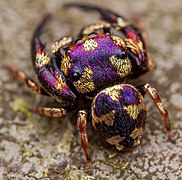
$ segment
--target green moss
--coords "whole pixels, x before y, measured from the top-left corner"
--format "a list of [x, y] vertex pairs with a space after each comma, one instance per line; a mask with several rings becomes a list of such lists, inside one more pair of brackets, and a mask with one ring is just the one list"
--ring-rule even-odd
[[31, 119], [31, 114], [28, 107], [28, 103], [22, 99], [20, 98], [15, 99], [11, 104], [11, 108], [12, 106], [13, 111], [18, 112], [18, 111], [21, 112], [26, 115], [26, 117]]

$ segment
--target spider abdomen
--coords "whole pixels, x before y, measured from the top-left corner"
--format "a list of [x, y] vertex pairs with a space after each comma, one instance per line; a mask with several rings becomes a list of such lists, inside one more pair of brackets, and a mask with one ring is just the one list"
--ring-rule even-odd
[[105, 140], [112, 145], [113, 145], [119, 150], [127, 152], [132, 151], [134, 147], [138, 145], [142, 136], [145, 124], [146, 116], [147, 112], [143, 97], [138, 91], [137, 89], [130, 85], [125, 84], [121, 85], [117, 85], [108, 88], [100, 92], [94, 99], [92, 106], [92, 122], [94, 127]]

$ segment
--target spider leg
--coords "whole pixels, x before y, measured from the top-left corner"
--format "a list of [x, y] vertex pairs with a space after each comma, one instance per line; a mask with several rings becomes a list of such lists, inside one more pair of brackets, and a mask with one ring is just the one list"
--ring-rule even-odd
[[59, 57], [63, 58], [63, 56], [61, 52], [60, 51], [63, 47], [67, 46], [73, 42], [73, 41], [72, 37], [68, 36], [69, 37], [64, 37], [57, 41], [51, 46], [51, 50], [54, 55]]
[[163, 116], [165, 124], [169, 137], [170, 141], [173, 143], [177, 142], [176, 141], [173, 133], [171, 129], [170, 121], [169, 117], [168, 112], [164, 105], [161, 101], [161, 99], [155, 88], [151, 87], [151, 85], [147, 83], [148, 84], [142, 85], [137, 87], [142, 94], [145, 95], [147, 92], [150, 95], [154, 102], [157, 107], [158, 108], [161, 115], [162, 116]]
[[[138, 30], [141, 34], [143, 38], [144, 43], [145, 41], [146, 49], [148, 49], [148, 44], [150, 41], [148, 34], [145, 29], [144, 24], [139, 16], [136, 16], [133, 18], [135, 23]], [[148, 71], [150, 71], [154, 69], [155, 69], [156, 65], [155, 64], [152, 56], [150, 52], [148, 50]]]
[[71, 3], [65, 3], [63, 6], [66, 8], [74, 7], [79, 8], [85, 11], [95, 11], [99, 12], [102, 17], [102, 19], [103, 19], [111, 23], [114, 23], [116, 21], [116, 17], [119, 17], [119, 15], [107, 9], [101, 8], [97, 6], [87, 4]]
[[110, 27], [111, 27], [109, 23], [103, 21], [101, 22], [95, 23], [88, 25], [81, 30], [79, 37], [82, 37], [90, 34], [95, 32], [99, 30], [103, 30], [104, 33], [110, 33]]
[[6, 65], [5, 68], [12, 73], [16, 75], [15, 76], [19, 79], [18, 80], [24, 83], [34, 92], [38, 94], [46, 95], [49, 96], [49, 94], [44, 90], [42, 86], [38, 86], [32, 79], [32, 78], [28, 76], [22, 71], [18, 70], [12, 66], [8, 65]]
[[113, 27], [122, 32], [126, 35], [127, 38], [132, 39], [137, 43], [139, 40], [144, 39], [141, 36], [141, 34], [137, 28], [123, 17], [118, 14], [111, 11], [111, 10], [98, 7], [99, 6], [90, 5], [75, 3], [67, 3], [63, 6], [66, 8], [74, 7], [79, 8], [85, 11], [95, 11], [100, 13], [102, 19], [110, 23]]
[[52, 56], [51, 58], [45, 50], [45, 46], [40, 39], [41, 34], [47, 21], [50, 19], [50, 15], [48, 13], [37, 26], [34, 33], [32, 37], [32, 49], [31, 47], [32, 59], [33, 65], [37, 75], [40, 83], [44, 88], [47, 93], [54, 98], [64, 106], [72, 106], [75, 104], [76, 100], [76, 96], [68, 86], [66, 80], [66, 79], [63, 73], [57, 66], [56, 57]]
[[133, 17], [134, 22], [137, 28], [140, 32], [141, 33], [143, 38], [146, 44], [147, 43], [149, 42], [149, 38], [148, 34], [145, 29], [144, 24], [139, 16], [134, 16], [136, 17]]
[[77, 117], [77, 124], [80, 137], [81, 143], [81, 145], [85, 154], [87, 161], [88, 167], [90, 172], [92, 172], [92, 166], [90, 153], [89, 149], [88, 138], [86, 130], [87, 114], [88, 113], [84, 110], [80, 110]]
[[126, 41], [126, 46], [129, 51], [128, 54], [129, 57], [132, 61], [133, 68], [133, 72], [136, 72], [130, 77], [135, 78], [147, 72], [152, 69], [153, 69], [154, 65], [153, 59], [148, 56], [151, 56], [147, 54], [147, 51], [145, 41], [142, 35], [142, 32], [134, 25], [118, 14], [108, 9], [98, 7], [98, 6], [84, 4], [74, 3], [67, 3], [63, 6], [66, 8], [74, 7], [79, 8], [85, 11], [95, 11], [100, 13], [102, 19], [110, 23], [112, 27], [119, 31], [123, 33], [126, 37], [124, 40]]
[[40, 107], [33, 106], [29, 108], [30, 110], [44, 116], [51, 117], [61, 117], [66, 115], [67, 113], [66, 109], [62, 108], [56, 108]]

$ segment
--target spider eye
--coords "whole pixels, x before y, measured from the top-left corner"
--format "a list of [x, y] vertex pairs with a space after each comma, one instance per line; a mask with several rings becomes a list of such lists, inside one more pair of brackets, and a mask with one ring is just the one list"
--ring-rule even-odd
[[122, 58], [125, 58], [127, 54], [125, 53], [127, 52], [122, 51]]
[[117, 56], [116, 54], [117, 59], [125, 59], [127, 55], [128, 54], [124, 51], [120, 52]]
[[72, 73], [71, 77], [73, 81], [78, 81], [79, 80], [81, 76], [81, 72], [79, 70], [76, 70]]

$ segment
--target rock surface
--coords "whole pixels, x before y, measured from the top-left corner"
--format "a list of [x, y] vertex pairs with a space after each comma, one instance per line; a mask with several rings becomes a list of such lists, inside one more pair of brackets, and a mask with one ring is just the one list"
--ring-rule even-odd
[[75, 113], [65, 118], [60, 119], [42, 117], [38, 115], [30, 113], [27, 109], [27, 105], [34, 104], [53, 107], [57, 104], [51, 99], [33, 94], [23, 85], [17, 82], [15, 78], [9, 73], [3, 69], [3, 64], [10, 64], [24, 71], [34, 79], [36, 79], [30, 60], [30, 39], [35, 26], [46, 12], [50, 12], [54, 14], [54, 18], [47, 28], [48, 29], [45, 38], [49, 42], [47, 47], [50, 47], [50, 43], [62, 36], [69, 35], [76, 36], [82, 26], [99, 20], [97, 13], [85, 13], [72, 9], [68, 11], [61, 8], [63, 0], [46, 1], [40, 0], [41, 1], [18, 0], [13, 2], [9, 0], [1, 0], [0, 3], [0, 179], [112, 179], [169, 179], [173, 180], [182, 179], [182, 87], [182, 52], [181, 48], [182, 40], [182, 4], [180, 0], [167, 1], [150, 0], [146, 1], [140, 0], [117, 1], [102, 0], [96, 1], [90, 0], [86, 1], [92, 3], [112, 9], [128, 18], [136, 16], [140, 16], [145, 25], [150, 37], [149, 48], [155, 60], [157, 67], [154, 71], [147, 74], [140, 78], [139, 82], [149, 82], [157, 89], [169, 111], [173, 129], [175, 133], [177, 144], [171, 144], [168, 140], [168, 138], [163, 121], [157, 109], [154, 105], [150, 97], [146, 97], [147, 106], [149, 111], [143, 141], [137, 152], [129, 156], [118, 153], [105, 143], [96, 133], [90, 124], [88, 125], [90, 148], [91, 150], [94, 172], [92, 177], [87, 174], [87, 168], [77, 133]]

